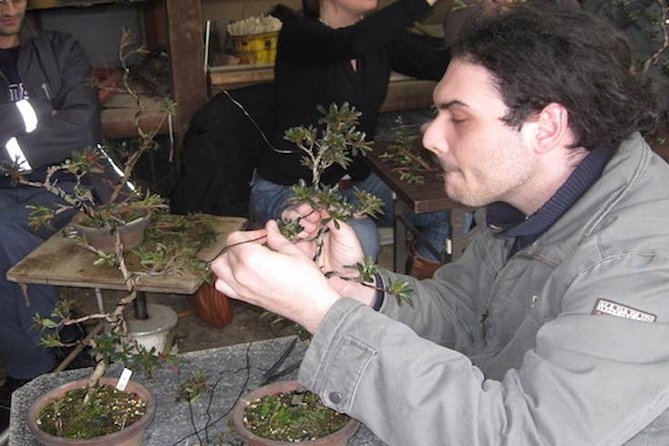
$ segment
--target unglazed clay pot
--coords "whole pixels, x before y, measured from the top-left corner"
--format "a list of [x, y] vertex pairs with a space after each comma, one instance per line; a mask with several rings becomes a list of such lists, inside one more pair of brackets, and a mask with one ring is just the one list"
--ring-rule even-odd
[[[115, 433], [89, 439], [70, 439], [54, 436], [41, 430], [36, 422], [38, 416], [47, 404], [62, 397], [67, 391], [86, 386], [87, 380], [83, 379], [64, 384], [44, 394], [33, 403], [28, 410], [27, 421], [28, 426], [32, 433], [39, 442], [47, 446], [72, 446], [76, 445], [87, 446], [140, 446], [146, 429], [154, 419], [156, 411], [156, 404], [155, 399], [151, 392], [143, 386], [133, 381], [129, 381], [126, 391], [138, 394], [141, 399], [146, 402], [146, 411], [142, 417], [124, 429]], [[99, 383], [112, 386], [116, 385], [117, 379], [111, 378], [101, 378]]]
[[239, 400], [235, 406], [232, 413], [232, 419], [237, 431], [246, 442], [247, 446], [288, 446], [292, 445], [309, 446], [346, 446], [350, 437], [356, 432], [359, 426], [359, 422], [352, 418], [346, 425], [337, 431], [327, 436], [312, 440], [297, 442], [288, 442], [271, 440], [257, 436], [247, 428], [244, 419], [244, 412], [247, 406], [252, 402], [267, 395], [289, 392], [303, 387], [296, 381], [278, 381], [258, 388]]

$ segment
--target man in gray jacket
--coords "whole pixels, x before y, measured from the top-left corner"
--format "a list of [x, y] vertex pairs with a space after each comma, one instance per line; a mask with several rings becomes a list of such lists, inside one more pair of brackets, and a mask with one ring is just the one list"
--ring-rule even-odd
[[362, 285], [320, 271], [351, 271], [343, 267], [360, 261], [361, 252], [348, 226], [330, 227], [317, 265], [311, 260], [316, 247], [310, 237], [322, 222], [305, 207], [298, 208], [306, 234], [303, 242], [294, 245], [281, 236], [274, 221], [260, 231], [232, 233], [228, 243], [250, 241], [230, 249], [212, 264], [219, 290], [299, 322], [314, 335], [300, 369], [299, 379], [329, 406], [361, 420], [381, 439], [390, 445], [669, 445], [669, 166], [650, 149], [638, 132], [655, 124], [654, 102], [643, 80], [630, 71], [630, 51], [624, 39], [607, 24], [583, 12], [517, 6], [464, 31], [452, 49], [453, 60], [433, 94], [438, 113], [423, 137], [424, 146], [439, 158], [445, 173], [445, 189], [453, 199], [477, 208], [477, 234], [461, 259], [440, 268], [431, 280], [418, 281], [383, 270], [376, 278], [377, 284], [401, 277], [415, 288], [411, 306]]
[[[0, 0], [0, 162], [17, 164], [31, 180], [40, 181], [44, 179], [48, 167], [69, 158], [73, 151], [93, 146], [98, 140], [99, 126], [99, 106], [95, 89], [89, 86], [90, 67], [82, 48], [71, 36], [54, 32], [34, 33], [22, 25], [27, 5], [27, 0]], [[32, 319], [35, 313], [50, 315], [58, 298], [58, 290], [49, 286], [29, 286], [25, 295], [17, 284], [6, 281], [6, 271], [23, 257], [37, 247], [56, 229], [64, 225], [72, 214], [61, 215], [54, 223], [52, 228], [37, 232], [28, 226], [28, 205], [56, 203], [56, 196], [42, 189], [18, 186], [7, 177], [0, 175], [0, 359], [4, 363], [8, 376], [0, 391], [0, 431], [8, 424], [9, 396], [16, 387], [41, 374], [52, 370], [56, 361], [51, 353], [39, 345], [40, 334], [32, 327]], [[74, 186], [74, 179], [63, 176], [59, 180], [59, 185], [66, 189]]]

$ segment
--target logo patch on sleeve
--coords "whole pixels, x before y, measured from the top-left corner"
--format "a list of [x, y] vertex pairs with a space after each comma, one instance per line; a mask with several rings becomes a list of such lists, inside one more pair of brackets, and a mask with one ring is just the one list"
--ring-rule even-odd
[[622, 304], [601, 298], [597, 300], [592, 312], [593, 315], [599, 315], [606, 314], [617, 317], [646, 322], [654, 322], [658, 319], [656, 315], [633, 308]]

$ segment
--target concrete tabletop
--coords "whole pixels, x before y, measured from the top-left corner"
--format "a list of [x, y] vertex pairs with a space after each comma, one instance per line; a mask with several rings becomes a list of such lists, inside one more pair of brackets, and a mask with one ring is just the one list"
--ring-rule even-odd
[[[178, 355], [179, 364], [175, 367], [164, 365], [151, 380], [142, 375], [133, 377], [153, 392], [157, 399], [157, 410], [155, 419], [147, 430], [143, 444], [147, 446], [185, 446], [213, 444], [243, 445], [227, 417], [238, 398], [260, 386], [265, 372], [281, 357], [295, 337], [284, 337], [274, 339], [192, 352]], [[89, 368], [42, 375], [13, 393], [12, 401], [9, 444], [19, 446], [38, 445], [27, 426], [25, 419], [29, 407], [35, 399], [49, 390], [67, 382], [87, 376]], [[196, 371], [203, 372], [208, 380], [207, 393], [189, 405], [188, 401], [176, 401], [177, 388]], [[362, 426], [349, 442], [349, 445], [384, 445], [366, 428]], [[306, 344], [298, 341], [295, 347], [278, 371], [300, 362], [306, 350]], [[112, 365], [106, 376], [120, 376], [121, 365]], [[296, 368], [279, 379], [295, 379], [297, 372]]]

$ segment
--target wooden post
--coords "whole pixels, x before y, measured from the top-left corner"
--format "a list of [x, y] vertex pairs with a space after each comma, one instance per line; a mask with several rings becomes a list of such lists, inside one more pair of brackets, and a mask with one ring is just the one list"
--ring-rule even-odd
[[208, 98], [207, 92], [206, 75], [204, 68], [204, 45], [202, 11], [200, 0], [165, 0], [167, 13], [167, 31], [170, 56], [173, 98], [177, 103], [177, 114], [174, 127], [176, 134], [176, 157], [178, 161], [182, 142], [189, 125], [192, 114], [203, 106]]

